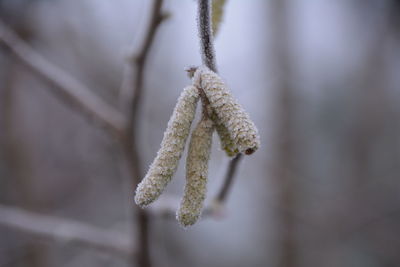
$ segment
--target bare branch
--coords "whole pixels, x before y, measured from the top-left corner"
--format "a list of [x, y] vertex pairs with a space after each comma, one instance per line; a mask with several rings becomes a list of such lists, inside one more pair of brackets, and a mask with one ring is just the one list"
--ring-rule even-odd
[[126, 121], [122, 114], [114, 108], [109, 105], [92, 92], [83, 84], [53, 64], [49, 62], [21, 39], [6, 25], [0, 19], [0, 43], [4, 45], [23, 63], [33, 71], [38, 74], [55, 87], [51, 87], [52, 92], [58, 96], [61, 100], [66, 102], [76, 108], [89, 118], [94, 119], [113, 133], [119, 135], [123, 132], [126, 126]]
[[[124, 144], [124, 150], [132, 181], [133, 186], [136, 187], [142, 176], [142, 172], [140, 168], [140, 162], [137, 133], [139, 118], [139, 107], [142, 97], [145, 69], [150, 49], [154, 40], [155, 35], [159, 26], [167, 17], [162, 11], [163, 0], [154, 0], [151, 12], [150, 19], [145, 35], [143, 43], [135, 54], [129, 61], [126, 67], [124, 74], [121, 91], [121, 104], [124, 111], [127, 112], [129, 126]], [[137, 224], [134, 224], [137, 229], [137, 240], [138, 246], [137, 261], [139, 267], [151, 267], [150, 253], [149, 230], [149, 219], [148, 212], [136, 206], [136, 214]]]
[[214, 44], [213, 43], [212, 27], [211, 14], [211, 0], [198, 0], [198, 27], [200, 38], [202, 60], [204, 65], [215, 72], [217, 72]]
[[152, 7], [149, 24], [144, 37], [143, 43], [139, 46], [138, 50], [128, 57], [128, 63], [125, 69], [121, 88], [120, 97], [121, 104], [124, 108], [129, 107], [134, 109], [127, 112], [132, 112], [131, 116], [134, 118], [137, 116], [137, 109], [138, 109], [142, 94], [143, 81], [144, 75], [144, 70], [147, 62], [147, 58], [158, 28], [161, 23], [168, 18], [168, 14], [162, 12], [161, 8], [164, 0], [154, 0]]
[[229, 163], [229, 164], [226, 175], [225, 176], [223, 184], [215, 199], [215, 202], [222, 204], [226, 201], [228, 194], [233, 184], [234, 177], [236, 173], [237, 168], [242, 157], [242, 154], [237, 154]]
[[125, 257], [131, 257], [134, 248], [130, 238], [125, 234], [111, 230], [105, 230], [83, 223], [55, 217], [42, 215], [22, 210], [23, 209], [9, 207], [0, 204], [0, 225], [29, 234], [53, 241], [79, 245], [110, 253], [118, 254]]
[[165, 14], [161, 11], [163, 0], [154, 0], [152, 9], [151, 14], [150, 23], [147, 29], [147, 33], [144, 39], [143, 45], [132, 59], [136, 68], [134, 75], [134, 83], [132, 100], [131, 105], [132, 108], [131, 113], [131, 121], [134, 122], [136, 121], [140, 102], [142, 97], [143, 86], [144, 76], [144, 72], [146, 65], [150, 49], [154, 40], [155, 35], [159, 25], [169, 16]]

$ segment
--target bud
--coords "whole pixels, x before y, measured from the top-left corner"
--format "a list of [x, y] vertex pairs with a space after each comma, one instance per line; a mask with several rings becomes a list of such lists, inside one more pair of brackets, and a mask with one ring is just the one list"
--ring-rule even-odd
[[164, 189], [171, 180], [173, 175], [176, 171], [180, 159], [185, 146], [186, 140], [189, 134], [191, 124], [194, 118], [197, 104], [199, 98], [198, 89], [193, 86], [188, 86], [183, 91], [179, 98], [172, 115], [170, 119], [158, 152], [146, 175], [142, 181], [138, 186], [136, 190], [135, 201], [139, 206], [145, 207], [158, 198]]
[[208, 163], [210, 155], [212, 139], [212, 135], [214, 130], [213, 121], [206, 116], [203, 117], [192, 134], [190, 142], [186, 165], [186, 183], [184, 193], [180, 207], [177, 213], [177, 219], [182, 226], [186, 227], [194, 224], [199, 218], [201, 214], [205, 198], [208, 170]]

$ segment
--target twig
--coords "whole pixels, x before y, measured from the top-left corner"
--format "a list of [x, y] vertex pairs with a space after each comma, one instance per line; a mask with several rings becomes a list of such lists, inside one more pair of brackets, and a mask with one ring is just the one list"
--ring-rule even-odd
[[202, 60], [204, 65], [215, 72], [217, 72], [214, 44], [213, 43], [212, 27], [211, 14], [211, 0], [198, 0], [198, 28], [200, 39]]
[[239, 154], [233, 158], [229, 163], [229, 164], [225, 178], [222, 186], [215, 199], [215, 202], [222, 204], [226, 201], [228, 194], [232, 186], [233, 182], [236, 172], [237, 168], [242, 157], [242, 154]]
[[[146, 64], [148, 55], [158, 27], [164, 20], [168, 18], [168, 14], [160, 12], [164, 0], [154, 0], [151, 12], [150, 21], [143, 42], [136, 52], [130, 55], [124, 73], [123, 80], [120, 92], [120, 101], [123, 107], [123, 108], [132, 107], [134, 108], [132, 117], [136, 116], [142, 93], [143, 78], [144, 78], [143, 72]], [[133, 110], [129, 110], [130, 113]]]
[[[162, 9], [163, 0], [154, 0], [151, 13], [150, 21], [142, 46], [134, 56], [132, 56], [130, 63], [135, 69], [128, 76], [132, 75], [133, 79], [132, 78], [133, 84], [129, 87], [133, 92], [130, 105], [131, 109], [129, 115], [129, 123], [131, 123], [131, 126], [135, 126], [138, 118], [139, 105], [142, 98], [143, 89], [144, 73], [150, 49], [154, 39], [157, 30], [162, 21], [166, 19], [168, 16], [162, 12], [161, 7]], [[133, 134], [135, 133], [135, 127], [129, 127]], [[133, 138], [134, 142], [137, 139]]]
[[[130, 172], [133, 185], [135, 189], [142, 176], [142, 172], [140, 169], [140, 162], [137, 133], [139, 107], [142, 97], [144, 77], [144, 73], [150, 49], [154, 39], [158, 27], [167, 16], [162, 11], [163, 0], [154, 0], [151, 12], [150, 22], [145, 34], [144, 41], [135, 56], [131, 57], [123, 78], [123, 84], [121, 94], [123, 98], [128, 98], [128, 100], [122, 102], [124, 110], [128, 111], [128, 118], [129, 126], [127, 130], [126, 140], [123, 145]], [[139, 266], [144, 267], [150, 267], [151, 265], [149, 246], [149, 217], [147, 211], [135, 206], [137, 223], [135, 223], [135, 227], [137, 227], [138, 251], [137, 261]]]
[[47, 60], [39, 54], [21, 39], [0, 20], [0, 43], [4, 45], [23, 63], [36, 73], [53, 85], [51, 91], [58, 96], [61, 100], [66, 102], [76, 108], [89, 118], [97, 121], [103, 126], [114, 134], [119, 135], [124, 131], [126, 125], [126, 121], [122, 114], [101, 99], [80, 82]]
[[130, 257], [134, 249], [130, 239], [125, 234], [111, 230], [104, 230], [90, 225], [75, 221], [37, 214], [32, 212], [25, 211], [21, 209], [0, 205], [0, 225], [42, 238], [55, 241], [79, 245], [110, 253], [118, 254], [125, 257]]

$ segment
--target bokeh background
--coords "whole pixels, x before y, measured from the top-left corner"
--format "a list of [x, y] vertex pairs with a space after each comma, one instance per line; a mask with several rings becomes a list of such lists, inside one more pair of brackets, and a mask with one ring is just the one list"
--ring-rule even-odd
[[[205, 219], [188, 229], [181, 229], [174, 219], [152, 217], [150, 223], [150, 250], [153, 266], [277, 266], [281, 267], [326, 266], [355, 267], [400, 266], [400, 8], [398, 0], [257, 0], [247, 1], [230, 0], [226, 3], [222, 25], [215, 40], [218, 69], [234, 94], [252, 117], [260, 131], [262, 148], [242, 161], [222, 215], [217, 219]], [[2, 205], [86, 223], [104, 229], [118, 230], [133, 237], [133, 188], [116, 141], [102, 129], [82, 118], [79, 113], [49, 92], [48, 83], [24, 66], [0, 44], [0, 201]], [[126, 58], [142, 40], [152, 1], [123, 0], [0, 0], [0, 18], [44, 57], [78, 79], [108, 103], [117, 107]], [[156, 154], [167, 122], [182, 88], [190, 83], [183, 69], [201, 63], [196, 22], [196, 0], [166, 0], [162, 8], [171, 15], [159, 28], [152, 46], [145, 72], [144, 93], [140, 106], [140, 119], [135, 130], [138, 135], [141, 167], [145, 171]], [[63, 266], [135, 266], [130, 260], [86, 247], [48, 241], [0, 224], [0, 266]], [[219, 148], [219, 139], [215, 135], [209, 173], [208, 203], [220, 188], [229, 160]], [[181, 197], [184, 183], [184, 164], [180, 164], [179, 171], [165, 193]]]

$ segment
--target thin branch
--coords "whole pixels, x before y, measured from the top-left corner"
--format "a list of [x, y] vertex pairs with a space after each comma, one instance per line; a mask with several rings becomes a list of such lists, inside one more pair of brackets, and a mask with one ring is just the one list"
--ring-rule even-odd
[[0, 204], [0, 225], [6, 227], [42, 238], [53, 241], [79, 245], [89, 247], [100, 251], [117, 254], [126, 257], [131, 257], [134, 250], [133, 245], [127, 235], [122, 233], [110, 230], [105, 230], [83, 223], [65, 219], [33, 213], [17, 208], [8, 207]]
[[202, 60], [204, 65], [215, 72], [217, 72], [214, 44], [213, 43], [212, 27], [211, 14], [211, 0], [198, 0], [198, 28], [200, 39]]
[[147, 62], [147, 58], [159, 25], [168, 18], [168, 14], [161, 11], [163, 0], [154, 0], [151, 12], [149, 24], [142, 43], [136, 52], [133, 53], [128, 59], [128, 63], [125, 69], [120, 94], [120, 101], [124, 108], [129, 107], [134, 107], [132, 118], [136, 116], [142, 94], [142, 88], [144, 75], [143, 74], [144, 69]]
[[[135, 55], [129, 61], [124, 74], [121, 92], [121, 101], [124, 111], [128, 112], [128, 120], [129, 126], [124, 144], [124, 149], [129, 168], [132, 181], [134, 188], [139, 183], [142, 176], [142, 172], [140, 168], [140, 162], [137, 133], [138, 135], [139, 109], [142, 98], [145, 69], [150, 49], [153, 43], [155, 35], [159, 26], [167, 17], [162, 11], [163, 0], [154, 0], [152, 7], [149, 24], [142, 44]], [[149, 217], [147, 211], [135, 206], [137, 223], [135, 225], [137, 228], [138, 249], [137, 260], [139, 266], [144, 267], [151, 267], [150, 255], [149, 228]]]
[[5, 24], [0, 19], [0, 43], [10, 50], [21, 62], [54, 86], [50, 90], [59, 97], [59, 99], [68, 103], [91, 119], [93, 118], [103, 126], [114, 134], [119, 135], [123, 132], [126, 126], [126, 121], [122, 114], [101, 99], [80, 82], [53, 64], [48, 61], [27, 44], [20, 38]]
[[[138, 113], [140, 105], [142, 98], [144, 78], [144, 73], [150, 49], [153, 43], [156, 32], [159, 27], [158, 26], [169, 16], [162, 12], [162, 8], [163, 0], [154, 0], [151, 12], [150, 22], [148, 27], [146, 33], [143, 44], [136, 54], [132, 58], [131, 64], [134, 69], [128, 76], [132, 75], [132, 79], [133, 83], [130, 88], [133, 92], [130, 104], [131, 109], [129, 115], [130, 129], [133, 135], [135, 131], [138, 119]], [[136, 140], [135, 135], [132, 139], [133, 150], [137, 151], [135, 143]]]
[[228, 194], [233, 184], [233, 181], [240, 161], [242, 157], [242, 154], [237, 154], [229, 163], [229, 164], [226, 175], [225, 176], [223, 184], [215, 199], [216, 203], [222, 204], [226, 201]]

